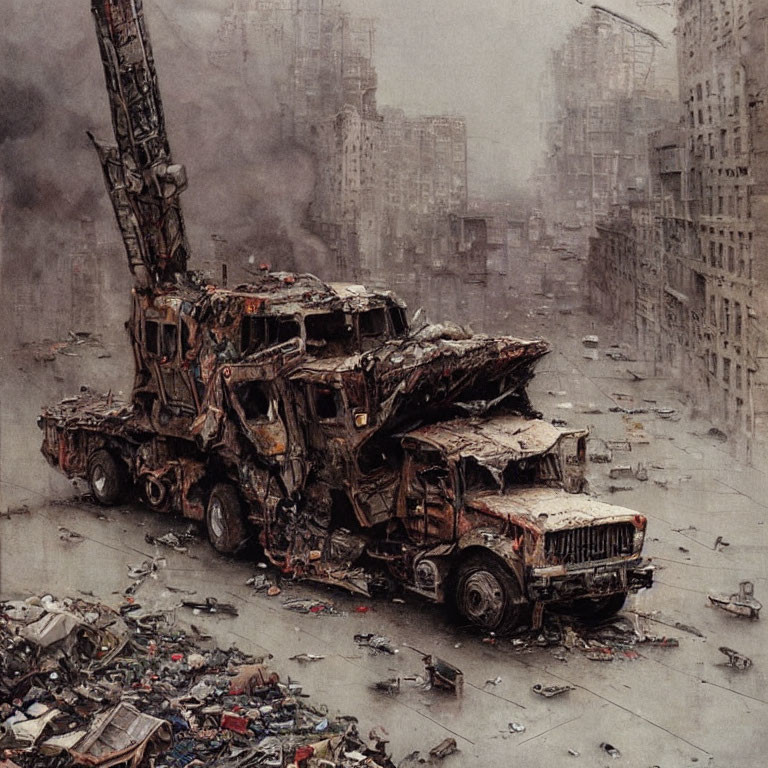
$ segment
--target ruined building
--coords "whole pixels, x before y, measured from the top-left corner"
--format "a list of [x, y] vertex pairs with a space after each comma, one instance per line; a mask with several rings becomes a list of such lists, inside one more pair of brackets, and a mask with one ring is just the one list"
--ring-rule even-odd
[[672, 114], [674, 103], [671, 83], [665, 78], [667, 53], [654, 33], [598, 7], [594, 8], [583, 23], [571, 31], [562, 47], [553, 52], [541, 86], [543, 120], [541, 130], [546, 152], [544, 163], [536, 175], [544, 214], [555, 231], [588, 230], [615, 205], [647, 197], [648, 172], [647, 133]]
[[[474, 225], [461, 225], [467, 215], [467, 122], [459, 116], [411, 116], [398, 109], [377, 107], [376, 98], [377, 75], [373, 62], [375, 28], [372, 19], [358, 18], [344, 11], [337, 0], [293, 0], [289, 2], [234, 0], [224, 16], [211, 57], [213, 63], [238, 75], [246, 85], [254, 85], [267, 67], [272, 77], [270, 88], [277, 96], [282, 139], [305, 147], [316, 160], [316, 182], [306, 224], [326, 244], [331, 256], [325, 275], [396, 288], [412, 305], [426, 304], [434, 318], [457, 313], [452, 309], [458, 306], [460, 320], [469, 319], [471, 303], [486, 282], [486, 260], [499, 254], [489, 239], [467, 235]], [[493, 224], [478, 222], [480, 229]]]
[[764, 99], [768, 81], [768, 55], [762, 19], [768, 14], [767, 0], [728, 3], [681, 0], [677, 27], [680, 88], [679, 123], [653, 131], [649, 139], [651, 182], [649, 202], [635, 211], [602, 222], [590, 255], [590, 289], [596, 305], [609, 313], [613, 278], [623, 289], [621, 325], [683, 383], [695, 407], [733, 437], [741, 439], [751, 457], [764, 456], [768, 423], [768, 384], [765, 318], [768, 311], [768, 267], [760, 257], [768, 245], [768, 113]]

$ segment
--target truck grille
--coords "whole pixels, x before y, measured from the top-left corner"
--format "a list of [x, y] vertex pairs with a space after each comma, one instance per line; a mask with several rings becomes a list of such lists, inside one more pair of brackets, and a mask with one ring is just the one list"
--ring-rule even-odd
[[604, 560], [632, 554], [633, 548], [634, 526], [630, 523], [615, 523], [546, 533], [545, 552], [547, 559], [565, 565]]

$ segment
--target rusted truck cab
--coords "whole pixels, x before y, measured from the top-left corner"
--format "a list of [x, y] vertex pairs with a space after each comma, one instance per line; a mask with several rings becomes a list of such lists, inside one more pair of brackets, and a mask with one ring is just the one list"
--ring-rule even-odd
[[632, 510], [600, 502], [585, 493], [586, 431], [560, 429], [545, 421], [510, 414], [480, 419], [455, 419], [414, 430], [403, 437], [403, 478], [397, 502], [397, 517], [414, 549], [412, 590], [438, 602], [453, 601], [462, 617], [488, 630], [506, 632], [528, 619], [529, 608], [553, 604], [572, 603], [583, 614], [608, 615], [621, 608], [628, 592], [651, 586], [653, 570], [641, 557], [647, 519]]

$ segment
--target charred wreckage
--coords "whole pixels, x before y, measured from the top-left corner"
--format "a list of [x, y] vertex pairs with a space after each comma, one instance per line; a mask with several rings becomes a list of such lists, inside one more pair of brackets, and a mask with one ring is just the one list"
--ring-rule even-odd
[[269, 560], [285, 573], [368, 592], [385, 578], [436, 602], [455, 602], [461, 616], [487, 631], [506, 632], [532, 617], [538, 623], [545, 603], [575, 601], [596, 613], [614, 613], [630, 590], [651, 586], [653, 569], [641, 557], [647, 519], [633, 511], [599, 502], [585, 494], [586, 432], [555, 427], [534, 410], [525, 391], [536, 362], [550, 350], [547, 342], [471, 335], [452, 325], [410, 328], [404, 305], [395, 295], [352, 284], [329, 284], [309, 274], [265, 273], [253, 283], [231, 289], [212, 285], [187, 268], [189, 251], [179, 199], [187, 181], [184, 167], [172, 162], [150, 44], [140, 0], [92, 0], [117, 146], [95, 142], [135, 283], [129, 333], [135, 356], [135, 380], [129, 403], [87, 390], [41, 412], [45, 459], [68, 476], [87, 479], [94, 498], [105, 505], [120, 502], [135, 488], [150, 507], [204, 522], [214, 548], [231, 553], [257, 538]]

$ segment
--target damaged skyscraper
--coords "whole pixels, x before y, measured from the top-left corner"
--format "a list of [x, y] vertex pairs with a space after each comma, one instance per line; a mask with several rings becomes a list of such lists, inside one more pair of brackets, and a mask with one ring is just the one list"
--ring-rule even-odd
[[649, 199], [622, 219], [604, 219], [592, 247], [589, 267], [591, 295], [595, 305], [611, 313], [611, 295], [622, 294], [624, 307], [619, 319], [629, 338], [635, 333], [642, 346], [680, 380], [698, 411], [712, 419], [723, 431], [743, 444], [749, 458], [765, 457], [768, 422], [768, 381], [765, 318], [768, 307], [768, 270], [761, 256], [768, 238], [768, 116], [764, 97], [768, 76], [764, 19], [768, 11], [768, 1], [756, 0], [722, 4], [683, 0], [678, 5], [677, 35], [680, 100], [675, 122], [653, 132], [648, 140], [652, 178]]
[[[317, 176], [306, 224], [324, 242], [332, 256], [327, 270], [337, 276], [376, 285], [390, 285], [412, 302], [431, 294], [436, 303], [427, 307], [440, 317], [444, 304], [455, 307], [470, 272], [468, 299], [474, 285], [485, 285], [487, 239], [469, 234], [475, 224], [467, 224], [467, 134], [465, 118], [454, 116], [410, 116], [399, 110], [376, 107], [377, 74], [373, 63], [375, 30], [373, 20], [348, 14], [337, 1], [297, 0], [287, 3], [235, 0], [225, 15], [211, 59], [216, 64], [239, 72], [244, 82], [253, 81], [253, 72], [266, 61], [273, 61], [283, 140], [303, 146], [315, 159]], [[443, 290], [425, 291], [423, 287], [437, 280]]]
[[581, 231], [583, 238], [599, 217], [608, 213], [612, 206], [623, 205], [646, 196], [648, 173], [647, 134], [652, 128], [671, 116], [674, 105], [673, 87], [665, 75], [665, 52], [655, 34], [598, 6], [593, 6], [592, 12], [583, 23], [571, 31], [562, 47], [553, 52], [542, 83], [542, 136], [547, 154], [537, 176], [542, 208], [555, 232]]

